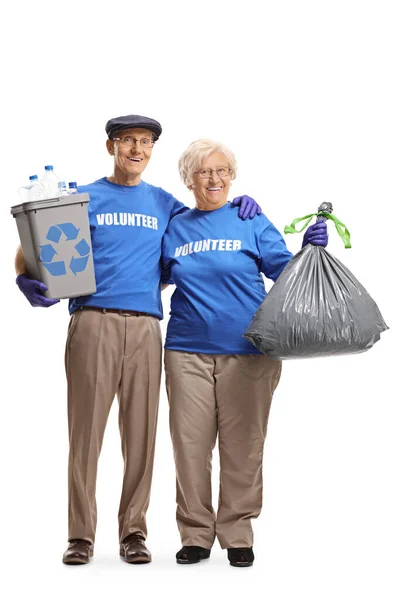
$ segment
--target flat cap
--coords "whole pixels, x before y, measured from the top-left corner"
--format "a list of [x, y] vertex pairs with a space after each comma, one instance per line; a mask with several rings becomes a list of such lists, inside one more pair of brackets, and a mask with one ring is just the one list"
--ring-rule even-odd
[[116, 132], [121, 130], [135, 128], [141, 128], [150, 130], [154, 135], [154, 140], [156, 141], [162, 133], [162, 128], [159, 122], [150, 118], [138, 115], [128, 115], [111, 119], [107, 122], [105, 127], [107, 135], [111, 139]]

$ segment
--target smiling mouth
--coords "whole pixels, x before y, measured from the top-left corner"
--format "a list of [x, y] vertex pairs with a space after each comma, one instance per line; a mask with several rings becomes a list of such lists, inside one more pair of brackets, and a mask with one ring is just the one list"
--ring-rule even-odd
[[212, 192], [217, 192], [221, 190], [222, 190], [222, 186], [220, 187], [209, 187], [208, 186], [207, 191]]
[[138, 157], [127, 157], [129, 161], [134, 162], [140, 163], [143, 159]]

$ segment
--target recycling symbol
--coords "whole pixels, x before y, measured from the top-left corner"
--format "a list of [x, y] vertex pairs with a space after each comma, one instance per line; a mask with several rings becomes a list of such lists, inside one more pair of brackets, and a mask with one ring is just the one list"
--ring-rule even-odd
[[67, 267], [71, 270], [74, 275], [85, 270], [90, 254], [90, 246], [83, 238], [73, 246], [73, 253], [76, 253], [80, 256], [72, 256], [70, 260], [54, 260], [60, 251], [60, 246], [56, 246], [59, 250], [58, 253], [53, 244], [58, 244], [63, 236], [63, 240], [61, 246], [64, 246], [64, 242], [72, 241], [77, 239], [80, 230], [75, 227], [72, 223], [64, 223], [50, 226], [45, 239], [52, 243], [40, 245], [41, 250], [39, 259], [52, 276], [58, 276], [67, 275]]

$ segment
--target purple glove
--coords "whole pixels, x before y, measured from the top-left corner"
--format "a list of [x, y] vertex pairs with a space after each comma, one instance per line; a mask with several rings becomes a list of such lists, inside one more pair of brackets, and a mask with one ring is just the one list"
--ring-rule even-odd
[[314, 224], [309, 226], [305, 232], [303, 239], [302, 248], [310, 243], [314, 245], [326, 247], [328, 243], [327, 226], [325, 220], [321, 219]]
[[42, 293], [48, 290], [47, 286], [41, 282], [33, 279], [29, 279], [26, 275], [22, 274], [16, 278], [16, 283], [21, 291], [33, 307], [48, 307], [54, 305], [60, 301], [57, 299], [50, 299], [45, 297]]
[[240, 205], [239, 213], [239, 217], [245, 220], [248, 218], [253, 219], [256, 214], [262, 214], [262, 208], [257, 204], [255, 200], [245, 194], [244, 196], [236, 197], [233, 199], [232, 204], [234, 206]]

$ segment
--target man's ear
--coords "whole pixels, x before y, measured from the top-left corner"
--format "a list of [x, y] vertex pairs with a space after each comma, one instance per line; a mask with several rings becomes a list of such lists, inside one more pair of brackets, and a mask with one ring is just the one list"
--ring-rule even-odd
[[110, 139], [107, 139], [106, 144], [107, 149], [109, 154], [112, 156], [114, 155], [114, 141]]

